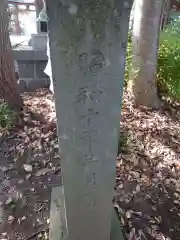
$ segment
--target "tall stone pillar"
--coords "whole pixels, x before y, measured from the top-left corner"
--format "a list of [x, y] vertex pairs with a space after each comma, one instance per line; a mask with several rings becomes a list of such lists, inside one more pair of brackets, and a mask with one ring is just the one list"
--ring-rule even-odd
[[[112, 221], [113, 211], [113, 189], [115, 185], [116, 169], [116, 155], [118, 143], [120, 112], [122, 97], [124, 77], [125, 57], [127, 41], [129, 17], [133, 0], [47, 0], [47, 11], [49, 19], [50, 40], [50, 44], [52, 63], [52, 71], [54, 84], [58, 129], [58, 135], [60, 148], [63, 188], [56, 188], [57, 194], [57, 198], [52, 197], [52, 205], [54, 210], [51, 211], [52, 220], [50, 234], [50, 239], [55, 240], [63, 239], [74, 240], [110, 240], [110, 236], [117, 235], [112, 240], [119, 239], [116, 230], [120, 230], [120, 225], [114, 228], [114, 221]], [[58, 216], [53, 224], [54, 215]]]

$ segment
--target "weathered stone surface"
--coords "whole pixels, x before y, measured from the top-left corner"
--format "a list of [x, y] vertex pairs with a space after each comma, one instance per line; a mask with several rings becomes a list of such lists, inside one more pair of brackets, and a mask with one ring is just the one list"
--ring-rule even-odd
[[33, 91], [39, 88], [49, 87], [50, 83], [49, 78], [44, 72], [47, 63], [47, 59], [46, 52], [42, 51], [24, 50], [15, 50], [13, 51], [14, 59], [17, 60], [19, 70], [19, 74], [20, 78], [19, 87], [21, 92], [26, 91]]
[[17, 49], [19, 50], [14, 50], [12, 51], [14, 59], [16, 59], [18, 61], [25, 61], [30, 60], [34, 61], [37, 60], [41, 60], [39, 61], [46, 60], [47, 62], [48, 58], [45, 49], [44, 51], [40, 51], [34, 50], [31, 48], [27, 49], [29, 50], [23, 50]]
[[27, 91], [27, 82], [25, 80], [21, 79], [18, 83], [18, 87], [20, 92], [24, 92]]
[[[128, 23], [132, 1], [103, 0], [89, 1], [54, 0], [52, 5], [52, 0], [47, 0], [47, 6], [49, 17], [50, 39], [50, 43], [52, 58], [52, 69], [55, 91], [56, 106], [58, 121], [58, 131], [61, 153], [61, 161], [65, 200], [68, 231], [68, 240], [109, 240], [112, 214], [112, 201], [113, 189], [115, 182], [115, 174], [117, 142], [119, 130], [120, 106], [122, 95], [124, 73], [125, 55], [127, 39]], [[64, 235], [59, 236], [59, 239], [66, 239], [66, 230]]]
[[37, 34], [32, 34], [31, 37], [31, 46], [32, 46], [34, 50], [45, 50], [46, 52], [47, 42], [47, 34], [39, 33]]
[[62, 186], [58, 187], [56, 187], [52, 188], [51, 197], [51, 201], [50, 220], [50, 227], [49, 240], [67, 240], [67, 224], [65, 210], [65, 209], [64, 190]]
[[20, 92], [26, 92], [24, 91], [29, 92], [37, 90], [35, 89], [44, 88], [49, 88], [50, 82], [50, 80], [48, 79], [39, 79], [23, 78], [25, 79], [20, 79], [19, 82], [19, 88]]
[[47, 61], [35, 61], [35, 66], [36, 76], [39, 78], [47, 78], [47, 76], [44, 72], [45, 66], [46, 68]]
[[27, 90], [29, 91], [33, 91], [40, 88], [48, 88], [50, 83], [49, 84], [49, 80], [47, 79], [42, 80], [44, 79], [36, 79], [32, 81], [29, 81], [27, 85]]
[[21, 78], [33, 78], [34, 74], [34, 63], [35, 65], [34, 61], [30, 61], [26, 60], [27, 61], [18, 61], [18, 64], [19, 74]]
[[[49, 240], [64, 240], [68, 239], [67, 232], [67, 221], [65, 211], [64, 188], [61, 186], [57, 187], [52, 187], [51, 197], [50, 226]], [[110, 240], [123, 240], [123, 236], [120, 227], [120, 222], [115, 211], [115, 209], [112, 214], [111, 223]]]
[[17, 60], [18, 66], [20, 78], [30, 78], [34, 79], [39, 78], [40, 80], [40, 78], [44, 79], [49, 77], [44, 73], [45, 66], [46, 68], [47, 61], [43, 60], [36, 61], [30, 60]]

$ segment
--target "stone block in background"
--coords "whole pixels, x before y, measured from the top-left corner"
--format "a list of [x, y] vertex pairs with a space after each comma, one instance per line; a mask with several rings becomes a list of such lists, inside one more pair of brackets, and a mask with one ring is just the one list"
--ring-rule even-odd
[[35, 61], [28, 61], [24, 60], [26, 61], [18, 61], [18, 64], [19, 74], [21, 78], [32, 78], [34, 75], [34, 65]]
[[19, 81], [19, 87], [21, 92], [28, 91], [34, 91], [39, 88], [49, 88], [50, 82], [49, 78], [44, 72], [44, 70], [46, 66], [48, 58], [45, 51], [37, 50], [33, 49], [29, 47], [26, 49], [20, 50], [22, 49], [13, 50], [13, 55], [18, 64], [20, 80]]
[[31, 45], [34, 50], [46, 50], [47, 48], [47, 38], [48, 38], [47, 34], [41, 33], [37, 33], [39, 34], [32, 34], [31, 37]]
[[47, 61], [42, 61], [44, 60], [40, 61], [35, 61], [35, 67], [36, 77], [39, 78], [47, 78], [47, 76], [44, 72], [45, 66], [46, 68]]

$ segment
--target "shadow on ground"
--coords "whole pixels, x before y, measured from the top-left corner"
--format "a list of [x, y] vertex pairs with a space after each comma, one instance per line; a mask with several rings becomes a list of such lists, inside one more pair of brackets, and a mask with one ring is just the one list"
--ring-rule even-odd
[[39, 239], [48, 239], [49, 211], [51, 188], [54, 186], [58, 186], [61, 184], [60, 173], [60, 163], [58, 146], [56, 132], [54, 128], [47, 132], [47, 126], [53, 122], [54, 127], [55, 125], [55, 117], [52, 96], [47, 90], [42, 90], [35, 93], [27, 93], [23, 95], [25, 105], [22, 118], [15, 127], [8, 132], [1, 138], [0, 147], [0, 239], [20, 240]]
[[171, 108], [173, 107], [163, 108], [158, 111], [149, 111], [145, 109], [134, 109], [130, 104], [125, 94], [121, 125], [123, 130], [128, 131], [127, 144], [118, 158], [117, 165], [116, 192], [116, 208], [119, 213], [124, 234], [128, 240], [142, 239], [161, 240], [176, 240], [180, 239], [180, 151], [180, 137], [179, 133], [180, 125], [180, 117], [178, 108]]
[[[121, 124], [121, 130], [124, 134], [124, 139], [120, 145], [121, 151], [117, 159], [116, 191], [115, 192], [115, 206], [119, 216], [123, 230], [124, 235], [126, 240], [176, 240], [180, 239], [180, 142], [180, 137], [179, 133], [180, 125], [180, 120], [179, 109], [175, 106], [167, 105], [159, 111], [151, 111], [144, 109], [135, 109], [131, 106], [127, 96], [125, 93]], [[43, 239], [48, 239], [49, 215], [49, 211], [51, 187], [61, 185], [60, 172], [60, 160], [55, 127], [56, 126], [54, 104], [52, 95], [46, 90], [41, 90], [34, 93], [25, 93], [23, 96], [25, 105], [23, 117], [21, 124], [6, 133], [0, 141], [0, 239], [17, 240]]]

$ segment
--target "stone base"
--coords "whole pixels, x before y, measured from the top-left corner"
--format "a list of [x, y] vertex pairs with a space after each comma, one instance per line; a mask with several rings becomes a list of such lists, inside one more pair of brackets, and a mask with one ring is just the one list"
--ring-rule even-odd
[[49, 88], [50, 84], [50, 80], [46, 78], [42, 79], [43, 78], [39, 79], [25, 78], [21, 79], [19, 79], [19, 83], [18, 84], [19, 90], [21, 93], [24, 92], [32, 92], [40, 88]]
[[[51, 196], [51, 200], [50, 219], [49, 240], [68, 240], [68, 235], [66, 225], [66, 221], [64, 203], [65, 205], [64, 198], [64, 191], [62, 186], [58, 186], [60, 187], [56, 187], [52, 188]], [[111, 225], [110, 240], [124, 240], [124, 238], [121, 229], [120, 222], [116, 213], [114, 209], [113, 208], [113, 212], [111, 221]], [[84, 219], [81, 220], [84, 221]]]
[[31, 45], [34, 50], [46, 50], [47, 48], [47, 41], [48, 37], [47, 34], [46, 34], [40, 33], [42, 34], [31, 34]]
[[20, 79], [19, 80], [19, 88], [21, 92], [28, 91], [33, 91], [39, 88], [44, 88], [49, 87], [50, 83], [49, 77], [44, 73], [44, 69], [45, 69], [47, 63], [47, 59], [48, 59], [45, 51], [40, 51], [32, 49], [27, 49], [29, 50], [13, 50], [13, 56], [16, 61], [17, 61], [18, 65]]

